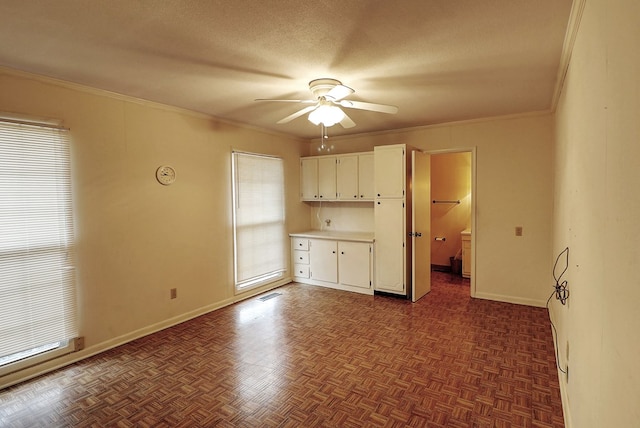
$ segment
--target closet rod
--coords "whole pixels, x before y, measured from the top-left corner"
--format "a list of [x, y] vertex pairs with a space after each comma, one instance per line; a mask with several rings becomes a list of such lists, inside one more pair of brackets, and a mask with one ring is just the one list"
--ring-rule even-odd
[[433, 204], [447, 203], [456, 204], [460, 204], [460, 200], [432, 200]]

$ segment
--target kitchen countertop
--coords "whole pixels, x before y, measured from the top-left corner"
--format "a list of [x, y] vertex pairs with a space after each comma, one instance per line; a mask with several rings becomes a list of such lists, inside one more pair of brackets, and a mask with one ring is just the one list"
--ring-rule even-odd
[[374, 232], [347, 232], [343, 231], [311, 230], [304, 232], [288, 234], [291, 237], [296, 237], [316, 239], [326, 239], [348, 241], [374, 243]]

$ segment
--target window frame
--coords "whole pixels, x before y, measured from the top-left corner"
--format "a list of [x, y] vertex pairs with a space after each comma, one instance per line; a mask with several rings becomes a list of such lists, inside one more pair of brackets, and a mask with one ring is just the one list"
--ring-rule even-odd
[[[234, 290], [235, 294], [240, 294], [250, 290], [274, 283], [285, 278], [285, 274], [288, 268], [288, 249], [286, 236], [285, 183], [284, 159], [282, 157], [259, 153], [254, 153], [236, 150], [232, 150], [231, 156], [232, 188], [232, 223], [233, 245], [234, 283]], [[277, 223], [280, 230], [278, 234], [281, 257], [279, 262], [279, 266], [250, 279], [239, 279], [239, 257], [243, 256], [238, 252], [242, 250], [238, 237], [238, 218], [239, 202], [238, 163], [238, 158], [243, 156], [266, 160], [277, 160], [279, 164], [280, 180], [280, 207], [281, 217], [277, 219]]]
[[[54, 266], [67, 273], [56, 275], [54, 280], [43, 277], [47, 284], [52, 281], [55, 292], [53, 298], [58, 300], [58, 307], [53, 313], [62, 320], [57, 333], [47, 336], [51, 342], [35, 344], [25, 340], [25, 349], [4, 355], [0, 360], [6, 360], [0, 366], [0, 376], [15, 372], [72, 352], [76, 349], [76, 339], [78, 335], [78, 315], [75, 270], [75, 243], [71, 175], [71, 140], [67, 128], [60, 126], [60, 121], [35, 119], [7, 113], [0, 113], [1, 140], [0, 147], [6, 158], [19, 165], [15, 170], [10, 169], [5, 178], [16, 177], [15, 183], [4, 187], [9, 207], [17, 212], [33, 214], [31, 206], [35, 200], [39, 204], [46, 204], [47, 221], [43, 224], [47, 226], [47, 233], [37, 228], [39, 239], [26, 239], [17, 231], [15, 241], [5, 237], [4, 250], [0, 251], [0, 255], [6, 262], [2, 276], [10, 281], [9, 288], [22, 295], [35, 286], [32, 279], [23, 284], [21, 279], [27, 269], [16, 270], [16, 261], [11, 262], [11, 258], [32, 262], [40, 254], [51, 254], [64, 262], [57, 262]], [[27, 203], [15, 205], [11, 192], [24, 189], [24, 185], [37, 176], [45, 189], [55, 185], [56, 195], [49, 200], [38, 195]], [[12, 215], [5, 212], [6, 218], [0, 218], [0, 225], [10, 230], [21, 225], [12, 223]], [[21, 332], [25, 328], [33, 330], [36, 325], [17, 320]], [[36, 170], [32, 162], [43, 165], [44, 170]], [[9, 328], [9, 336], [1, 336], [14, 343]], [[53, 177], [48, 180], [45, 174], [52, 170]], [[47, 258], [45, 267], [52, 268]], [[10, 302], [6, 308], [15, 307]], [[58, 224], [51, 231], [51, 224]], [[36, 296], [46, 296], [46, 292]], [[66, 297], [59, 301], [61, 295]], [[24, 166], [29, 164], [31, 169]], [[6, 319], [20, 319], [14, 317]]]

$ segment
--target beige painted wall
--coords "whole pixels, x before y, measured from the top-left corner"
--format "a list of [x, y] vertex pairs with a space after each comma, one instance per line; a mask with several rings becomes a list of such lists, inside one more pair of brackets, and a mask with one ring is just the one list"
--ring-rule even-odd
[[553, 300], [552, 314], [558, 328], [560, 359], [562, 366], [569, 365], [569, 378], [561, 376], [567, 426], [576, 428], [605, 427], [631, 427], [640, 425], [640, 371], [638, 367], [640, 320], [640, 282], [638, 273], [640, 228], [640, 194], [637, 189], [640, 182], [640, 50], [640, 3], [635, 0], [588, 0], [585, 5], [556, 117], [555, 198], [553, 253], [557, 253], [567, 246], [570, 250], [569, 270], [564, 278], [569, 282], [570, 296], [566, 307]]
[[[551, 263], [550, 265], [553, 174], [552, 160], [553, 138], [553, 120], [550, 114], [535, 115], [411, 129], [399, 132], [330, 139], [337, 153], [369, 151], [375, 146], [401, 143], [430, 152], [476, 149], [475, 180], [476, 225], [474, 235], [476, 262], [471, 275], [477, 297], [539, 306], [543, 306], [552, 289]], [[525, 234], [521, 237], [515, 237], [515, 226], [522, 226]], [[314, 141], [309, 154], [317, 154], [318, 141]]]
[[[460, 152], [458, 153], [445, 153], [431, 156], [431, 200], [459, 200], [461, 204], [437, 203], [431, 205], [431, 265], [450, 266], [450, 257], [454, 257], [462, 249], [461, 231], [471, 227], [471, 152]], [[435, 237], [445, 237], [446, 241], [436, 241]]]
[[[0, 69], [0, 111], [63, 119], [65, 126], [71, 128], [73, 185], [77, 244], [77, 271], [80, 305], [80, 332], [85, 338], [87, 350], [69, 356], [66, 360], [87, 355], [237, 300], [244, 296], [234, 296], [231, 215], [231, 149], [283, 156], [285, 163], [287, 229], [291, 232], [309, 228], [309, 207], [299, 202], [299, 157], [309, 149], [307, 142], [221, 123], [200, 115], [51, 81]], [[155, 181], [155, 170], [161, 164], [169, 164], [177, 168], [177, 180], [172, 186], [162, 186]], [[3, 378], [2, 383], [48, 368], [50, 364]], [[177, 287], [178, 298], [170, 301], [168, 289]]]

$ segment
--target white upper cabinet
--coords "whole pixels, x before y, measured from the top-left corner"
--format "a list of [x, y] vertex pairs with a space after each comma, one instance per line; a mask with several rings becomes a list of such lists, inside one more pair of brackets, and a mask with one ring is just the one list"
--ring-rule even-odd
[[332, 156], [333, 157], [322, 157], [318, 158], [318, 193], [320, 201], [332, 200], [336, 200], [336, 158]]
[[301, 182], [301, 201], [374, 201], [374, 159], [373, 152], [367, 152], [330, 156], [317, 156], [301, 158], [301, 172], [300, 176]]
[[343, 201], [353, 201], [358, 200], [358, 155], [344, 155], [337, 157], [337, 199]]
[[372, 201], [374, 198], [374, 153], [362, 153], [358, 155], [358, 192], [359, 200], [367, 200]]
[[375, 192], [377, 198], [403, 198], [405, 195], [406, 171], [405, 145], [390, 145], [388, 146], [378, 146], [374, 147]]
[[301, 176], [301, 200], [309, 201], [318, 200], [318, 158], [302, 158], [300, 163], [301, 171], [300, 178]]

